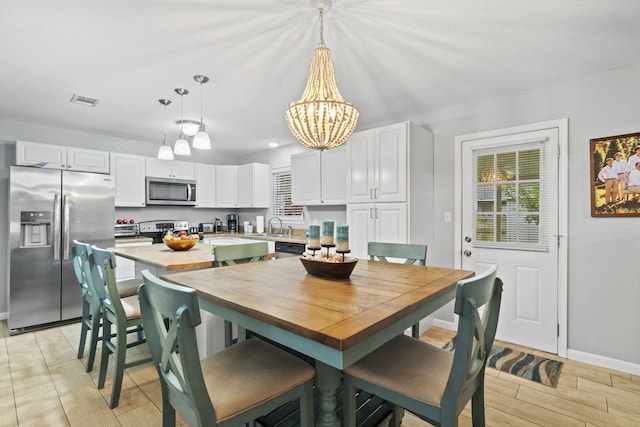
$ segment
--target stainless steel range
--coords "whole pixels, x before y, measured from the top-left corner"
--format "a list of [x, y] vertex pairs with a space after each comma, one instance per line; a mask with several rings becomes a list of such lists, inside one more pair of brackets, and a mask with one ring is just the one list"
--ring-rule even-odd
[[162, 238], [167, 232], [184, 231], [189, 231], [188, 221], [162, 220], [157, 220], [155, 221], [143, 221], [138, 223], [138, 231], [140, 236], [149, 237], [153, 239], [153, 243], [162, 243]]

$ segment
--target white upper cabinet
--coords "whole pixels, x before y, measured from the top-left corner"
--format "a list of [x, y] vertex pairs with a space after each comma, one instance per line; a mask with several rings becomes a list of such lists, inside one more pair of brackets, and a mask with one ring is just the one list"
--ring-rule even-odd
[[270, 168], [268, 164], [253, 163], [241, 165], [237, 167], [237, 207], [253, 207], [268, 208], [270, 204], [270, 193], [269, 189], [270, 179]]
[[103, 151], [55, 145], [20, 141], [16, 141], [16, 164], [26, 166], [38, 165], [44, 168], [70, 170], [86, 172], [103, 173], [109, 174], [110, 170], [109, 152]]
[[291, 162], [292, 182], [292, 202], [297, 205], [338, 205], [346, 203], [347, 151], [344, 145], [334, 149], [323, 151], [310, 151], [292, 156]]
[[195, 164], [191, 162], [172, 160], [163, 160], [148, 157], [146, 163], [146, 176], [170, 178], [195, 180]]
[[237, 166], [233, 165], [216, 165], [215, 170], [215, 200], [216, 207], [237, 207]]
[[145, 168], [146, 158], [141, 156], [125, 154], [111, 153], [111, 170], [115, 180], [115, 207], [141, 207], [145, 206]]
[[196, 188], [196, 208], [211, 208], [215, 207], [215, 166], [206, 164], [195, 164]]
[[408, 135], [407, 130], [408, 122], [401, 123], [366, 131], [355, 133], [347, 143], [347, 203], [389, 202], [407, 202], [407, 182], [408, 178], [407, 157]]

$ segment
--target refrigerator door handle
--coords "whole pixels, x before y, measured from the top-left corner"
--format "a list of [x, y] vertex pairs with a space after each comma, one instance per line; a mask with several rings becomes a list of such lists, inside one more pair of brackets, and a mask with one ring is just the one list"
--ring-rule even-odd
[[70, 221], [69, 214], [69, 198], [66, 194], [63, 197], [63, 211], [64, 219], [63, 232], [64, 260], [68, 260], [70, 255], [70, 245], [69, 238], [70, 234], [69, 225]]
[[60, 218], [60, 214], [59, 195], [55, 194], [54, 198], [53, 213], [54, 218], [53, 219], [53, 254], [54, 260], [59, 261], [60, 259], [60, 242], [61, 232], [60, 227], [61, 223]]

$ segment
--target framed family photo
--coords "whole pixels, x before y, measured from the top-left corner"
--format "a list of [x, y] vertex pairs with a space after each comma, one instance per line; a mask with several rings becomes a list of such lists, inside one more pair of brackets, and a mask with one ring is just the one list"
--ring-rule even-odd
[[640, 132], [637, 133], [590, 139], [591, 167], [591, 217], [607, 217], [640, 216]]

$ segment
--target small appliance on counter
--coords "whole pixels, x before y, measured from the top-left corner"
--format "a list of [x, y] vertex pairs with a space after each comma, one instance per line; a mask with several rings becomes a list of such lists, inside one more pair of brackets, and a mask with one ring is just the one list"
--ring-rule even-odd
[[138, 223], [126, 224], [122, 223], [120, 224], [115, 224], [114, 227], [115, 228], [114, 233], [114, 237], [136, 237], [139, 232]]
[[237, 233], [238, 231], [238, 215], [236, 214], [228, 214], [227, 217], [227, 231], [230, 233]]
[[222, 233], [222, 222], [219, 218], [215, 218], [215, 233]]
[[168, 232], [183, 231], [189, 231], [188, 221], [159, 220], [160, 221], [143, 221], [138, 224], [139, 228], [139, 235], [145, 237], [149, 237], [153, 239], [153, 243], [163, 243], [162, 237]]
[[215, 233], [215, 224], [213, 223], [199, 223], [198, 230], [199, 232], [206, 233]]

